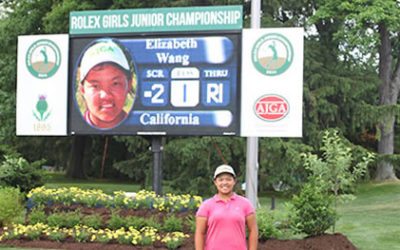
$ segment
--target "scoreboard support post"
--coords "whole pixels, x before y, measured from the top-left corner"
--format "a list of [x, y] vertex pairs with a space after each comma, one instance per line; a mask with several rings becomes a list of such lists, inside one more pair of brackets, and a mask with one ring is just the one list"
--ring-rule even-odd
[[160, 136], [152, 136], [151, 143], [151, 150], [153, 153], [153, 192], [154, 190], [157, 195], [162, 195], [162, 149], [163, 151], [162, 142], [162, 137]]

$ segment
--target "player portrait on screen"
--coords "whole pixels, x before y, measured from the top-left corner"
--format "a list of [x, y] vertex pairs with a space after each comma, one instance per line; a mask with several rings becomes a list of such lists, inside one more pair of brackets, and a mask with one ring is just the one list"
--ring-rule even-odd
[[124, 47], [115, 39], [109, 38], [102, 38], [94, 41], [88, 45], [86, 49], [82, 52], [76, 73], [76, 100], [84, 120], [91, 126], [98, 129], [111, 129], [121, 124], [127, 117], [133, 106], [136, 90], [136, 75], [131, 57]]

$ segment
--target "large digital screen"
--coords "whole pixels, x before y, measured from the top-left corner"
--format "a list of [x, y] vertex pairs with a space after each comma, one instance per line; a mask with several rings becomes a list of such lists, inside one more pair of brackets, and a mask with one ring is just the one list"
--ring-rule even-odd
[[70, 130], [72, 134], [156, 134], [179, 135], [235, 135], [239, 133], [239, 87], [241, 35], [238, 31], [218, 34], [162, 35], [99, 37], [76, 37], [71, 39], [71, 59]]

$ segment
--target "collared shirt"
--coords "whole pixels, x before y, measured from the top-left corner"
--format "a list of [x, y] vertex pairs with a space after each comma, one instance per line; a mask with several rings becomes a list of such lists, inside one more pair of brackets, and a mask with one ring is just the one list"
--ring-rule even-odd
[[195, 215], [201, 217], [207, 217], [207, 228], [205, 246], [205, 250], [247, 250], [246, 237], [246, 217], [254, 213], [255, 211], [249, 200], [234, 193], [229, 200], [225, 201], [221, 199], [217, 195], [203, 202]]
[[87, 109], [84, 114], [84, 119], [90, 126], [94, 126], [90, 119], [90, 114], [88, 113], [90, 113]]

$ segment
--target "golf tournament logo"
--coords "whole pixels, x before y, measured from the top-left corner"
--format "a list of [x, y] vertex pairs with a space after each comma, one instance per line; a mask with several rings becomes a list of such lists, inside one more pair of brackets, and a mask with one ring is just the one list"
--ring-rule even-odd
[[41, 79], [45, 79], [50, 77], [54, 75], [57, 71], [60, 66], [61, 60], [61, 55], [59, 47], [52, 41], [47, 39], [41, 39], [32, 44], [28, 49], [26, 56], [26, 65], [29, 71], [33, 76]]
[[253, 47], [252, 52], [252, 60], [253, 64], [258, 71], [263, 74], [269, 76], [275, 76], [281, 74], [287, 70], [290, 66], [293, 60], [293, 48], [291, 44], [287, 38], [279, 34], [274, 33], [265, 35], [258, 39]]
[[46, 96], [44, 95], [39, 95], [39, 98], [36, 104], [36, 110], [33, 110], [33, 114], [36, 119], [41, 122], [47, 120], [47, 119], [50, 115], [50, 111], [48, 111], [48, 104], [46, 100]]
[[288, 101], [284, 98], [278, 95], [270, 94], [262, 96], [255, 102], [254, 108], [254, 111], [257, 117], [265, 121], [277, 121], [282, 119], [288, 115], [289, 111], [289, 105]]

